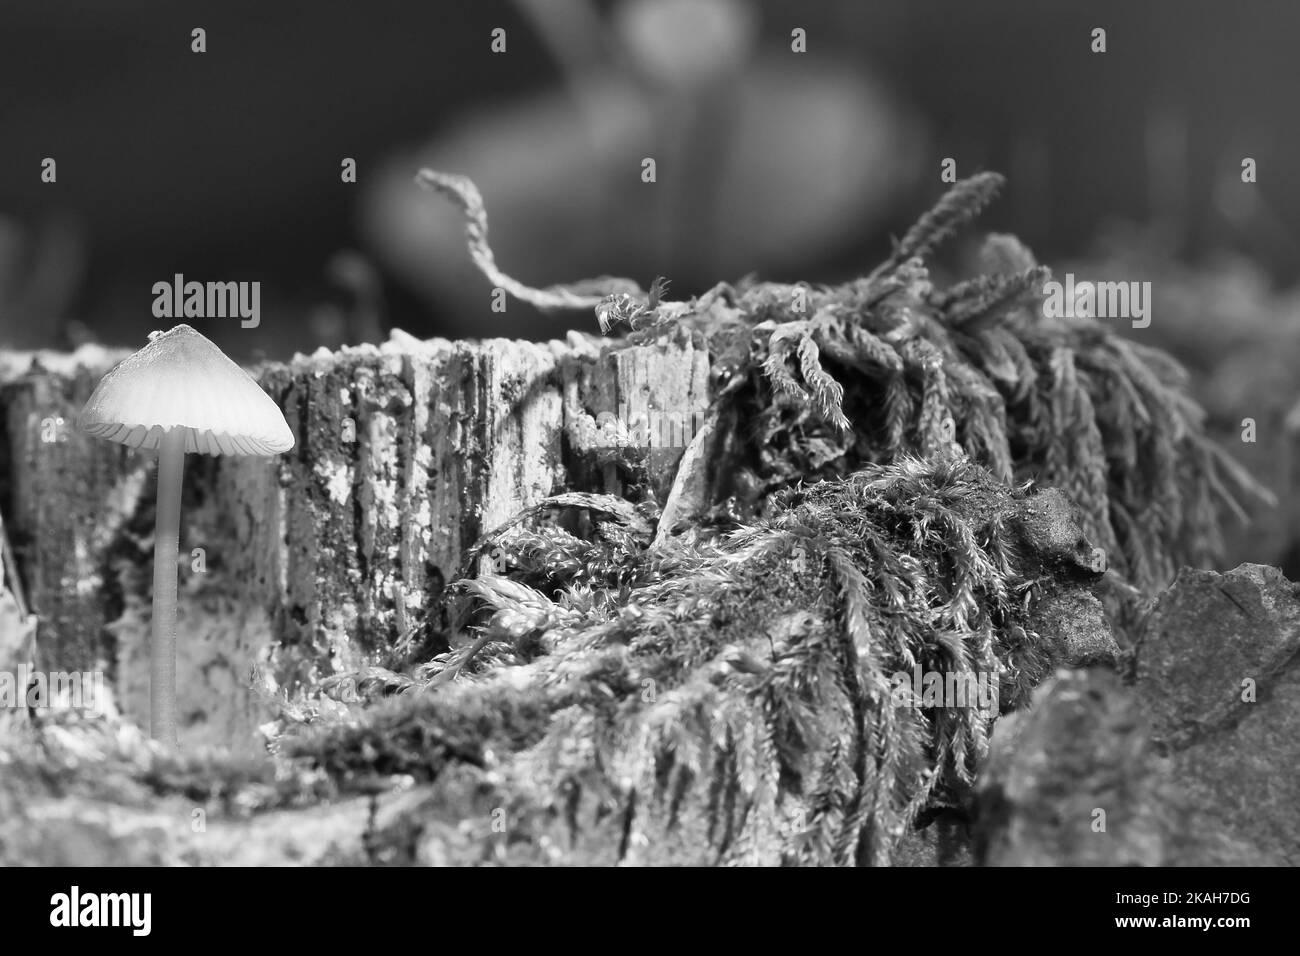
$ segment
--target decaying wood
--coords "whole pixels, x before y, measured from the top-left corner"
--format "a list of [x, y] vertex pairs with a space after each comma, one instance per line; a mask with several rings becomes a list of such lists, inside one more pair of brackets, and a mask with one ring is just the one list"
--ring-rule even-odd
[[[399, 641], [445, 627], [444, 590], [459, 574], [466, 551], [483, 534], [549, 494], [574, 489], [620, 493], [629, 480], [646, 484], [664, 500], [683, 449], [647, 447], [657, 432], [610, 439], [617, 425], [655, 413], [690, 423], [703, 415], [711, 398], [708, 353], [686, 333], [667, 344], [612, 350], [593, 337], [573, 333], [561, 343], [421, 341], [398, 333], [386, 345], [318, 353], [261, 369], [260, 382], [282, 407], [299, 443], [279, 459], [187, 457], [182, 523], [178, 658], [181, 720], [188, 743], [243, 741], [268, 714], [267, 695], [299, 695], [332, 673], [362, 669]], [[147, 643], [154, 464], [152, 457], [80, 435], [71, 424], [95, 384], [120, 355], [88, 349], [71, 359], [7, 363], [0, 386], [4, 431], [0, 445], [3, 505], [33, 611], [39, 615], [42, 664], [46, 669], [106, 670], [124, 714], [141, 720], [147, 708]]]

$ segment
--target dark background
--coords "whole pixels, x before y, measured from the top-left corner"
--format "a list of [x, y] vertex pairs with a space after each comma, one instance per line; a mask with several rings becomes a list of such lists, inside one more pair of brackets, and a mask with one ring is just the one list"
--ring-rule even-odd
[[[514, 302], [505, 316], [488, 311], [488, 289], [445, 236], [459, 237], [459, 213], [408, 183], [420, 162], [443, 158], [481, 183], [502, 268], [537, 286], [607, 273], [647, 280], [664, 272], [678, 298], [750, 271], [778, 280], [836, 281], [867, 270], [887, 252], [890, 240], [940, 193], [939, 159], [954, 156], [961, 176], [985, 167], [1007, 173], [1010, 186], [984, 224], [1018, 232], [1046, 262], [1085, 255], [1115, 221], [1141, 224], [1169, 256], [1192, 262], [1226, 249], [1251, 257], [1275, 283], [1291, 284], [1300, 270], [1300, 124], [1295, 123], [1300, 4], [1284, 0], [1046, 3], [1037, 0], [706, 3], [720, 17], [746, 19], [754, 39], [725, 66], [705, 48], [702, 80], [647, 70], [617, 20], [624, 3], [552, 3], [542, 22], [573, 42], [548, 43], [525, 2], [404, 3], [130, 0], [38, 1], [0, 8], [0, 347], [67, 346], [88, 338], [137, 347], [153, 327], [151, 284], [180, 272], [195, 280], [260, 279], [263, 326], [245, 332], [231, 319], [202, 328], [236, 356], [280, 356], [383, 334], [394, 324], [417, 334], [547, 337], [592, 320], [587, 314], [543, 318]], [[631, 130], [606, 153], [585, 148], [565, 117], [581, 97], [574, 89], [607, 91], [624, 83], [626, 103], [649, 104], [653, 134]], [[815, 163], [828, 141], [860, 121], [846, 149], [843, 186]], [[439, 244], [391, 224], [405, 207], [444, 237]], [[1243, 155], [1259, 161], [1259, 182], [1249, 193], [1235, 188]], [[658, 157], [660, 183], [639, 182], [641, 155]], [[340, 183], [341, 157], [357, 158], [360, 183]], [[1091, 27], [1108, 29], [1108, 53], [1089, 52]], [[808, 30], [808, 54], [789, 53], [792, 27]], [[508, 53], [489, 53], [490, 32], [507, 29]], [[58, 183], [40, 183], [44, 156], [58, 160]], [[207, 53], [191, 53], [190, 29], [207, 29]], [[637, 111], [616, 104], [607, 115], [624, 120]], [[862, 93], [879, 112], [853, 111]], [[371, 268], [381, 292], [364, 291]]]

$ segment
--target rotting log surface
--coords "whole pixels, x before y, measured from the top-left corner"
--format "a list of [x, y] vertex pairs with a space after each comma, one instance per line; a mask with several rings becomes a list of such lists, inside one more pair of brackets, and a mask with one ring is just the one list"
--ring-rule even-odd
[[[327, 676], [371, 664], [414, 628], [426, 636], [446, 625], [443, 589], [460, 575], [466, 551], [481, 535], [547, 495], [574, 488], [618, 493], [629, 471], [611, 465], [595, 434], [600, 422], [658, 411], [689, 421], [709, 406], [709, 354], [687, 333], [658, 346], [603, 350], [598, 339], [574, 333], [562, 343], [419, 341], [400, 334], [384, 345], [311, 355], [262, 369], [259, 380], [284, 410], [298, 445], [278, 459], [187, 457], [182, 522], [178, 657], [182, 735], [187, 742], [241, 742], [270, 714], [263, 697], [278, 690], [292, 697]], [[106, 669], [124, 715], [143, 721], [147, 717], [149, 585], [154, 476], [153, 457], [84, 436], [71, 425], [92, 388], [121, 355], [89, 350], [17, 371], [13, 362], [0, 375], [4, 433], [0, 438], [0, 499], [33, 611], [40, 615], [39, 662], [47, 670]], [[682, 448], [644, 453], [640, 475], [663, 500]]]

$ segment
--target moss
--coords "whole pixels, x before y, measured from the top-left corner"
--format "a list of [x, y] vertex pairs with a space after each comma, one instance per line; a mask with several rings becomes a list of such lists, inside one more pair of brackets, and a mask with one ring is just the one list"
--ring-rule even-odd
[[[933, 801], [960, 803], [975, 778], [996, 713], [963, 706], [897, 707], [891, 675], [912, 670], [998, 674], [1002, 711], [1020, 705], [1035, 685], [1072, 652], [1051, 633], [1039, 633], [1035, 612], [1046, 595], [1079, 591], [1098, 574], [1070, 557], [1085, 539], [1064, 497], [1005, 485], [967, 458], [871, 467], [842, 481], [817, 484], [774, 497], [770, 515], [723, 536], [679, 538], [657, 547], [607, 528], [585, 543], [619, 568], [599, 580], [566, 558], [575, 546], [572, 534], [555, 540], [523, 535], [516, 560], [538, 587], [487, 576], [474, 583], [488, 629], [502, 639], [468, 684], [426, 687], [377, 705], [354, 726], [317, 728], [293, 736], [287, 751], [324, 769], [344, 787], [371, 774], [407, 774], [436, 783], [451, 766], [467, 764], [491, 772], [512, 819], [567, 823], [569, 839], [592, 839], [590, 828], [626, 818], [623, 856], [644, 860], [647, 846], [673, 846], [695, 863], [745, 859], [812, 863], [885, 862], [916, 816]], [[551, 507], [598, 505], [601, 499], [570, 495]], [[581, 805], [589, 807], [591, 822], [579, 823]]]
[[718, 289], [693, 303], [670, 303], [626, 313], [629, 345], [644, 344], [684, 325], [703, 334], [728, 382], [714, 413], [732, 439], [721, 446], [715, 502], [734, 497], [740, 515], [756, 513], [774, 491], [806, 481], [842, 477], [867, 464], [945, 452], [954, 443], [1005, 482], [1033, 480], [1060, 488], [1082, 508], [1085, 531], [1107, 553], [1114, 574], [1148, 594], [1167, 585], [1180, 565], [1211, 563], [1222, 547], [1221, 511], [1240, 512], [1239, 500], [1266, 500], [1269, 494], [1205, 434], [1203, 411], [1189, 398], [1184, 368], [1164, 352], [1121, 337], [1095, 319], [1047, 320], [1038, 308], [1043, 284], [1051, 275], [1013, 237], [990, 236], [984, 258], [995, 270], [940, 291], [934, 287], [923, 258], [986, 205], [1003, 183], [997, 174], [983, 174], [955, 186], [906, 236], [890, 259], [865, 279], [825, 288], [751, 281]]
[[449, 762], [465, 763], [482, 767], [491, 761], [493, 751], [510, 752], [531, 745], [543, 736], [552, 707], [545, 694], [531, 693], [505, 685], [447, 687], [442, 694], [409, 695], [380, 703], [371, 708], [362, 721], [350, 725], [309, 727], [282, 743], [283, 754], [324, 770], [345, 789], [366, 789], [374, 779], [402, 775], [421, 781], [433, 780]]

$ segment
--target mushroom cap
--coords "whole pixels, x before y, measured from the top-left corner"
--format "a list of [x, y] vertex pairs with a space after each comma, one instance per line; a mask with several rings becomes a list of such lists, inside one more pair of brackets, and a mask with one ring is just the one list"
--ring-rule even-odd
[[184, 323], [163, 334], [155, 333], [147, 345], [121, 362], [100, 381], [77, 419], [78, 427], [89, 434], [137, 448], [156, 449], [163, 434], [176, 428], [187, 428], [185, 451], [216, 455], [274, 455], [291, 449], [296, 441], [279, 407], [241, 367], [228, 358], [214, 343]]

